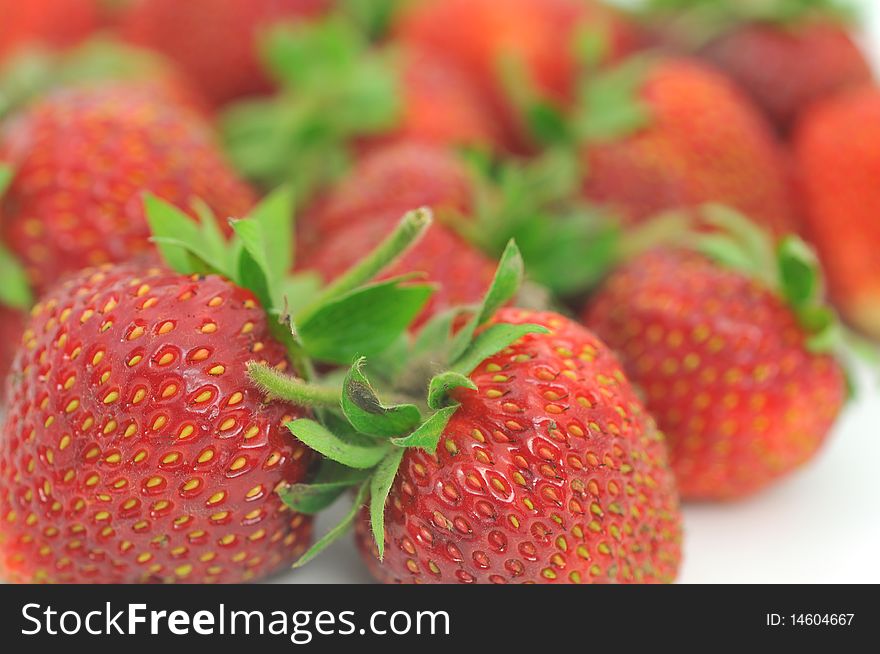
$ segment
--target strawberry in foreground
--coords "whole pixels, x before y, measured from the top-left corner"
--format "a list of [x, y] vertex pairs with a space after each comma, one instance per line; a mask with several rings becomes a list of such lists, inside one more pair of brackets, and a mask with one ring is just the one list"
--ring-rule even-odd
[[343, 282], [323, 290], [298, 316], [296, 337], [276, 320], [288, 295], [283, 279], [292, 264], [292, 245], [278, 235], [292, 233], [290, 194], [270, 195], [249, 219], [232, 222], [236, 240], [224, 244], [219, 228], [207, 219], [197, 226], [184, 213], [152, 197], [147, 202], [151, 224], [164, 257], [177, 270], [133, 264], [109, 265], [81, 272], [48, 292], [35, 307], [8, 384], [8, 416], [0, 442], [0, 511], [4, 526], [0, 542], [0, 575], [16, 582], [238, 582], [263, 577], [302, 555], [310, 541], [312, 518], [287, 510], [274, 491], [278, 484], [302, 481], [313, 457], [310, 451], [282, 428], [289, 420], [312, 415], [306, 407], [266, 401], [246, 377], [246, 367], [257, 361], [278, 373], [292, 368], [303, 377], [311, 375], [310, 355], [321, 361], [351, 360], [351, 351], [377, 353], [400, 334], [427, 298], [428, 289], [394, 282], [363, 285], [426, 228], [425, 214], [409, 215], [383, 246], [352, 269]]
[[581, 144], [585, 178], [583, 192], [586, 199], [617, 211], [624, 221], [632, 225], [669, 209], [695, 208], [706, 202], [721, 202], [744, 212], [765, 228], [781, 235], [796, 228], [786, 156], [765, 118], [753, 108], [750, 101], [722, 75], [694, 61], [674, 58], [648, 58], [630, 60], [619, 68], [586, 82], [571, 138]]
[[660, 248], [636, 258], [611, 275], [583, 315], [584, 322], [620, 354], [627, 376], [645, 392], [647, 407], [669, 439], [671, 460], [682, 496], [687, 499], [736, 499], [763, 489], [811, 459], [827, 437], [847, 397], [845, 374], [831, 352], [838, 332], [833, 313], [821, 303], [821, 281], [813, 254], [797, 237], [786, 237], [775, 250], [767, 238], [741, 217], [719, 208], [705, 210], [711, 225], [726, 231], [697, 238], [706, 253]]
[[[607, 348], [591, 333], [561, 315], [500, 308], [510, 300], [521, 282], [522, 262], [514, 245], [507, 248], [489, 292], [464, 327], [451, 336], [456, 311], [440, 317], [425, 326], [407, 353], [356, 361], [334, 397], [328, 395], [324, 425], [304, 418], [288, 425], [294, 435], [329, 459], [312, 485], [294, 485], [278, 491], [293, 508], [310, 513], [323, 509], [350, 486], [358, 489], [350, 514], [299, 561], [303, 565], [356, 521], [359, 543], [375, 576], [382, 581], [451, 583], [526, 582], [561, 583], [672, 581], [679, 565], [681, 528], [676, 494], [663, 440]], [[251, 366], [251, 377], [273, 397], [298, 397], [303, 390], [267, 367]], [[413, 402], [384, 406], [369, 380], [378, 382], [397, 397], [424, 397]]]
[[272, 87], [261, 70], [258, 58], [258, 39], [262, 31], [279, 22], [308, 20], [324, 14], [331, 4], [330, 0], [190, 0], [182, 3], [177, 0], [139, 0], [122, 16], [120, 28], [125, 37], [135, 44], [152, 48], [174, 60], [211, 102], [217, 106], [242, 96], [268, 92]]
[[825, 0], [795, 3], [782, 1], [755, 3], [725, 0], [654, 0], [662, 12], [664, 4], [669, 8], [672, 27], [684, 28], [677, 39], [698, 43], [698, 55], [721, 69], [743, 88], [783, 134], [788, 134], [802, 112], [814, 102], [829, 98], [841, 91], [869, 82], [873, 78], [868, 61], [849, 34], [849, 17], [842, 2]]
[[877, 253], [880, 246], [880, 187], [877, 182], [880, 177], [880, 87], [865, 86], [816, 105], [805, 114], [796, 131], [794, 142], [809, 232], [827, 269], [832, 296], [846, 319], [859, 329], [876, 339], [880, 339], [880, 258]]
[[189, 211], [195, 197], [219, 216], [244, 216], [255, 202], [253, 193], [227, 165], [204, 118], [148, 84], [110, 82], [61, 90], [51, 94], [10, 120], [0, 135], [0, 162], [11, 168], [14, 177], [0, 201], [0, 227], [7, 246], [22, 260], [38, 293], [64, 273], [108, 262], [121, 262], [151, 251], [140, 196], [142, 190], [150, 191]]

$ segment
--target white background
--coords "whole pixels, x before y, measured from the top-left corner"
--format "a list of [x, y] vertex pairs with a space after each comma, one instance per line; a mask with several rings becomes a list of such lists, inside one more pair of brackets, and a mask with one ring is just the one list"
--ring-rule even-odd
[[[819, 457], [801, 471], [760, 495], [741, 503], [717, 505], [691, 505], [685, 507], [685, 559], [679, 581], [687, 583], [783, 583], [880, 582], [880, 388], [876, 377], [861, 370], [861, 398], [849, 407]], [[281, 575], [276, 581], [283, 583], [345, 583], [370, 581], [350, 536], [345, 536], [305, 569]], [[868, 24], [864, 42], [880, 72], [880, 6], [870, 0], [861, 1]], [[319, 534], [332, 524], [346, 507], [338, 506], [318, 520]]]

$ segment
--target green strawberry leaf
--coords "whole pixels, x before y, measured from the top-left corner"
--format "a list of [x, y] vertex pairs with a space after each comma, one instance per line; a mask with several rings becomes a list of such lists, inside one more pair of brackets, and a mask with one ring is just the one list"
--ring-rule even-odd
[[473, 390], [477, 390], [476, 384], [466, 376], [454, 371], [446, 371], [435, 376], [430, 380], [427, 402], [429, 407], [433, 409], [441, 409], [447, 405], [449, 393], [456, 388], [465, 388]]
[[316, 515], [331, 505], [350, 488], [359, 486], [371, 476], [371, 470], [359, 470], [348, 468], [330, 460], [324, 459], [313, 484], [282, 484], [276, 490], [282, 501], [289, 507], [295, 511], [310, 515]]
[[798, 237], [790, 235], [781, 240], [777, 248], [777, 257], [782, 294], [792, 307], [803, 307], [817, 300], [821, 294], [822, 290], [820, 266], [818, 258], [813, 250], [802, 240]]
[[371, 439], [355, 434], [348, 434], [344, 436], [331, 432], [317, 422], [306, 419], [299, 419], [286, 424], [289, 431], [298, 439], [306, 445], [320, 454], [347, 467], [363, 470], [373, 468], [383, 459], [389, 448], [387, 443]]
[[370, 509], [371, 527], [378, 550], [380, 560], [384, 558], [384, 520], [385, 506], [387, 498], [405, 452], [403, 448], [393, 448], [378, 465], [370, 480]]
[[287, 301], [287, 309], [285, 313], [289, 315], [297, 315], [307, 306], [311, 304], [318, 298], [323, 285], [323, 281], [318, 273], [311, 271], [303, 271], [287, 276], [281, 280], [280, 289], [281, 296]]
[[394, 18], [401, 5], [407, 0], [342, 0], [341, 9], [349, 16], [365, 35], [373, 41], [379, 41], [388, 35]]
[[453, 332], [453, 327], [457, 320], [467, 313], [467, 308], [461, 307], [445, 311], [431, 318], [419, 331], [409, 353], [413, 359], [439, 352], [443, 352], [449, 347]]
[[[0, 305], [18, 309], [27, 310], [33, 303], [33, 295], [30, 288], [25, 270], [8, 250], [4, 246], [0, 245], [0, 286]], [[2, 186], [2, 170], [0, 170], [0, 186]]]
[[352, 366], [343, 384], [342, 409], [351, 424], [360, 433], [379, 438], [385, 438], [402, 435], [411, 431], [422, 422], [421, 412], [415, 405], [407, 404], [384, 406], [379, 399], [362, 370], [366, 358], [360, 358]]
[[479, 334], [461, 356], [452, 363], [452, 370], [463, 375], [470, 374], [485, 360], [503, 350], [524, 336], [532, 333], [545, 334], [550, 332], [544, 326], [530, 324], [522, 324], [516, 325], [504, 323], [500, 323], [489, 327]]
[[417, 315], [421, 312], [434, 291], [434, 286], [409, 284], [402, 278], [369, 285], [326, 302], [316, 311], [298, 323], [298, 335], [312, 358], [329, 362], [343, 364], [358, 356], [373, 356], [380, 353], [398, 339], [407, 329]]
[[346, 533], [357, 517], [365, 503], [369, 490], [370, 482], [364, 482], [360, 488], [350, 510], [337, 525], [336, 525], [325, 535], [320, 539], [292, 566], [295, 568], [301, 568], [312, 560], [340, 537]]
[[650, 60], [644, 57], [632, 57], [625, 62], [605, 71], [595, 73], [584, 78], [584, 82], [579, 91], [578, 115], [573, 119], [574, 124], [573, 129], [580, 142], [593, 143], [614, 141], [627, 137], [650, 124], [652, 118], [648, 106], [641, 98], [641, 90], [645, 80]]
[[212, 253], [198, 224], [182, 210], [148, 192], [144, 196], [144, 209], [152, 234], [152, 239], [164, 260], [172, 269], [181, 274], [195, 274], [218, 273], [230, 278], [234, 278], [225, 267], [224, 262], [213, 260]]
[[460, 405], [454, 405], [440, 409], [433, 414], [415, 430], [407, 436], [391, 439], [392, 444], [401, 448], [420, 448], [431, 454], [436, 451], [439, 440], [449, 421], [458, 409]]
[[507, 245], [499, 263], [493, 280], [476, 314], [460, 331], [454, 340], [450, 356], [453, 361], [459, 360], [470, 346], [477, 328], [489, 320], [495, 313], [499, 309], [508, 303], [518, 292], [524, 278], [524, 264], [518, 248], [512, 240]]

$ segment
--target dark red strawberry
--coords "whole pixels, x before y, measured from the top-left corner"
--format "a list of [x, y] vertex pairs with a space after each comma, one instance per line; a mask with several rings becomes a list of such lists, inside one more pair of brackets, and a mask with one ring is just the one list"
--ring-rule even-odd
[[0, 0], [0, 59], [17, 48], [36, 45], [46, 45], [58, 47], [67, 47], [75, 44], [93, 32], [100, 24], [99, 2], [95, 0]]
[[706, 202], [721, 202], [742, 211], [765, 227], [781, 235], [796, 229], [789, 173], [783, 149], [764, 118], [729, 80], [706, 66], [689, 59], [648, 59], [642, 68], [633, 68], [639, 76], [635, 99], [644, 115], [643, 121], [620, 134], [602, 135], [590, 138], [584, 148], [585, 173], [584, 194], [588, 200], [611, 207], [628, 223], [637, 223], [669, 209], [697, 207]]
[[329, 0], [193, 0], [182, 3], [175, 0], [137, 0], [123, 18], [121, 28], [125, 36], [133, 42], [162, 52], [178, 63], [210, 101], [218, 105], [239, 97], [268, 91], [272, 88], [259, 65], [257, 40], [262, 30], [278, 22], [308, 19], [325, 13], [331, 4]]
[[486, 359], [469, 375], [477, 390], [458, 389], [454, 397], [461, 404], [444, 429], [435, 455], [412, 449], [405, 454], [387, 500], [385, 515], [385, 553], [381, 563], [367, 520], [357, 523], [357, 538], [373, 575], [385, 583], [634, 583], [669, 582], [675, 578], [680, 558], [680, 520], [672, 475], [667, 465], [664, 441], [622, 373], [614, 356], [593, 334], [560, 315], [505, 308], [495, 317], [494, 324], [534, 324], [547, 328], [548, 334], [528, 334], [505, 350]]
[[5, 242], [22, 260], [39, 292], [63, 273], [106, 262], [125, 261], [150, 249], [141, 201], [143, 190], [152, 192], [189, 211], [195, 198], [201, 198], [218, 216], [244, 216], [251, 207], [255, 197], [227, 165], [215, 141], [214, 134], [202, 116], [148, 87], [120, 82], [58, 91], [32, 106], [7, 124], [0, 139], [0, 160], [13, 168], [14, 178], [0, 205], [0, 225]]
[[[24, 316], [21, 311], [6, 306], [0, 305], [0, 384], [4, 381], [11, 366], [12, 360], [21, 340], [21, 336], [24, 326]], [[2, 397], [0, 397], [0, 405], [2, 405]]]
[[[832, 356], [821, 353], [824, 346], [807, 325], [825, 319], [825, 312], [809, 305], [798, 312], [764, 282], [753, 278], [763, 270], [759, 265], [746, 272], [726, 268], [700, 254], [674, 250], [659, 250], [640, 256], [612, 274], [584, 315], [584, 322], [620, 354], [627, 376], [644, 391], [647, 407], [669, 439], [671, 461], [684, 499], [736, 499], [761, 490], [811, 459], [826, 438], [846, 398], [846, 383], [840, 366]], [[801, 299], [801, 291], [789, 290], [786, 297]]]
[[281, 402], [266, 402], [245, 378], [245, 365], [254, 359], [283, 370], [287, 365], [285, 350], [270, 334], [266, 316], [252, 294], [216, 276], [196, 277], [129, 265], [85, 271], [50, 291], [35, 308], [10, 378], [8, 416], [0, 441], [0, 511], [4, 525], [0, 548], [0, 575], [16, 582], [240, 582], [265, 576], [296, 558], [310, 542], [311, 519], [287, 511], [273, 491], [279, 483], [301, 480], [311, 457], [305, 447], [282, 432], [284, 423], [304, 412]]
[[716, 39], [704, 49], [703, 56], [720, 68], [742, 86], [771, 119], [780, 131], [787, 133], [803, 110], [816, 101], [832, 96], [840, 91], [871, 81], [872, 75], [869, 64], [846, 30], [837, 24], [810, 21], [802, 24], [780, 26], [756, 24], [742, 26]]

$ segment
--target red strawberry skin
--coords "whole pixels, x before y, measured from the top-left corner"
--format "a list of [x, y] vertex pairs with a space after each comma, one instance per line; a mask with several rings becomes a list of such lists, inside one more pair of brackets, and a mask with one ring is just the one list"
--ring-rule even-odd
[[301, 241], [306, 247], [318, 243], [335, 230], [351, 225], [377, 213], [398, 213], [398, 218], [408, 211], [424, 206], [432, 208], [437, 215], [469, 213], [473, 207], [475, 190], [467, 169], [451, 152], [439, 147], [411, 141], [403, 141], [378, 148], [363, 157], [348, 176], [326, 197], [310, 210], [301, 222]]
[[781, 132], [788, 133], [800, 113], [811, 104], [848, 88], [869, 82], [872, 78], [870, 67], [863, 54], [843, 28], [832, 23], [812, 22], [781, 28], [768, 25], [755, 24], [742, 26], [711, 42], [701, 55], [717, 66], [741, 85]]
[[628, 376], [645, 394], [647, 407], [669, 439], [670, 455], [682, 496], [687, 499], [735, 499], [757, 492], [812, 458], [823, 442], [845, 402], [846, 388], [843, 371], [831, 356], [810, 354], [805, 345], [806, 337], [789, 309], [774, 294], [738, 272], [723, 269], [697, 254], [663, 250], [645, 254], [613, 274], [584, 315], [584, 322], [619, 353]]
[[639, 40], [635, 31], [616, 14], [596, 3], [576, 0], [425, 0], [405, 9], [396, 27], [397, 35], [403, 42], [431, 50], [453, 62], [471, 75], [479, 86], [487, 91], [488, 97], [508, 129], [514, 132], [510, 137], [518, 148], [522, 137], [513, 117], [501, 70], [504, 58], [512, 58], [521, 65], [539, 91], [554, 101], [568, 102], [573, 94], [578, 68], [575, 52], [576, 35], [580, 29], [593, 28], [609, 36], [611, 57], [618, 57], [634, 49]]
[[461, 406], [447, 426], [434, 457], [416, 449], [406, 453], [386, 505], [385, 559], [379, 563], [367, 521], [358, 524], [357, 538], [368, 565], [377, 579], [389, 583], [545, 583], [666, 582], [674, 579], [679, 564], [681, 528], [677, 497], [663, 439], [621, 372], [615, 357], [595, 336], [570, 320], [556, 314], [504, 309], [496, 318], [497, 322], [541, 324], [552, 331], [547, 335], [530, 335], [481, 364], [471, 376], [479, 389], [458, 394]]
[[730, 81], [707, 67], [685, 59], [664, 59], [652, 64], [641, 91], [641, 98], [649, 114], [649, 125], [622, 139], [588, 146], [585, 153], [587, 175], [583, 192], [588, 200], [611, 206], [629, 223], [637, 223], [666, 210], [698, 206], [708, 202], [720, 202], [738, 209], [772, 231], [780, 234], [792, 231], [795, 223], [789, 174], [782, 148], [765, 119]]
[[815, 243], [827, 272], [832, 294], [845, 317], [857, 327], [880, 340], [880, 259], [877, 254], [880, 243], [880, 185], [880, 88], [867, 86], [817, 104], [807, 112], [797, 128], [794, 141], [809, 233]]
[[258, 59], [258, 38], [262, 30], [277, 22], [313, 18], [325, 13], [331, 5], [331, 0], [186, 0], [137, 0], [122, 19], [121, 31], [134, 43], [152, 48], [167, 55], [178, 64], [211, 102], [219, 105], [243, 96], [271, 91], [271, 85], [266, 78]]
[[74, 45], [87, 36], [98, 27], [101, 19], [97, 0], [0, 0], [0, 57], [7, 55], [17, 48], [38, 44], [59, 47], [66, 47]]
[[[9, 370], [24, 328], [24, 318], [21, 312], [5, 306], [0, 306], [0, 386], [4, 381]], [[2, 397], [0, 397], [0, 405], [2, 405]]]
[[256, 200], [251, 190], [238, 179], [221, 154], [211, 130], [202, 116], [159, 93], [154, 85], [112, 84], [62, 90], [31, 106], [9, 124], [0, 137], [0, 160], [11, 165], [16, 174], [0, 206], [0, 223], [3, 239], [24, 263], [38, 292], [67, 272], [108, 262], [122, 262], [152, 249], [142, 206], [142, 192], [149, 191], [186, 210], [191, 210], [192, 199], [201, 198], [220, 218], [244, 216]]
[[287, 433], [284, 422], [303, 415], [296, 407], [267, 401], [246, 380], [245, 365], [254, 359], [285, 369], [285, 348], [271, 338], [264, 314], [251, 294], [216, 276], [192, 278], [156, 269], [108, 266], [81, 272], [46, 295], [34, 310], [8, 384], [8, 416], [0, 441], [0, 511], [4, 526], [0, 542], [0, 576], [15, 582], [240, 582], [263, 577], [296, 559], [308, 547], [311, 519], [287, 511], [273, 490], [281, 482], [300, 482], [311, 459], [307, 449]]

